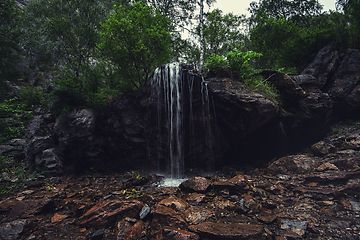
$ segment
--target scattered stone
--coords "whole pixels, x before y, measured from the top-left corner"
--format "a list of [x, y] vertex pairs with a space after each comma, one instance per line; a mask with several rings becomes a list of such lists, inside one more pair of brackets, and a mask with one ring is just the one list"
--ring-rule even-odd
[[276, 219], [277, 218], [276, 214], [275, 214], [270, 210], [265, 210], [261, 212], [260, 212], [257, 217], [258, 218], [260, 222], [267, 224], [273, 223]]
[[183, 200], [174, 196], [171, 196], [159, 202], [160, 205], [162, 205], [173, 208], [179, 211], [182, 211], [186, 209], [188, 204]]
[[125, 216], [132, 217], [137, 217], [139, 213], [143, 206], [142, 202], [136, 201], [128, 201], [110, 200], [106, 200], [101, 202], [90, 209], [84, 215], [79, 218], [79, 225], [84, 226], [92, 226], [96, 227], [103, 226], [113, 223], [118, 219]]
[[337, 171], [340, 169], [335, 165], [331, 163], [327, 162], [323, 164], [321, 164], [318, 168], [317, 166], [316, 171], [323, 172], [321, 171], [332, 170]]
[[202, 193], [207, 191], [208, 187], [211, 185], [210, 181], [203, 177], [194, 177], [192, 178], [187, 180], [181, 183], [179, 187], [183, 190], [186, 191], [194, 192], [198, 192]]
[[53, 202], [51, 199], [45, 198], [46, 199], [38, 200], [18, 201], [13, 207], [9, 213], [7, 220], [10, 221], [20, 218], [25, 218], [37, 213], [44, 212], [46, 212], [54, 208]]
[[356, 212], [360, 212], [360, 203], [356, 201], [351, 201], [350, 199], [349, 203], [350, 202], [352, 206], [352, 210]]
[[27, 224], [28, 223], [27, 220], [23, 219], [18, 219], [20, 220], [16, 220], [6, 223], [0, 227], [0, 235], [3, 240], [14, 240], [18, 238], [21, 233], [22, 233], [24, 228]]
[[164, 205], [159, 205], [151, 212], [153, 216], [153, 219], [150, 226], [151, 230], [155, 233], [156, 232], [164, 226], [168, 226], [178, 228], [182, 228], [186, 226], [187, 225], [185, 221], [178, 212], [177, 212], [171, 208], [163, 206]]
[[316, 163], [315, 159], [308, 157], [304, 155], [293, 155], [291, 156], [287, 156], [279, 159], [270, 164], [268, 168], [271, 171], [282, 174], [301, 173], [311, 172], [310, 171], [315, 167]]
[[264, 232], [264, 226], [256, 224], [238, 223], [221, 223], [209, 222], [205, 222], [195, 225], [189, 226], [189, 229], [199, 234], [203, 238], [226, 239], [265, 239], [263, 234]]
[[187, 198], [186, 200], [190, 203], [193, 203], [198, 204], [202, 202], [206, 196], [206, 195], [198, 193], [191, 193]]
[[86, 240], [102, 240], [105, 232], [105, 229], [100, 229], [94, 232], [89, 232], [86, 237]]
[[66, 215], [54, 214], [54, 215], [51, 219], [51, 221], [52, 223], [57, 222], [59, 222], [68, 217], [68, 215]]
[[141, 220], [145, 218], [147, 216], [151, 209], [150, 208], [146, 203], [141, 210], [139, 214], [139, 216]]
[[197, 234], [183, 230], [170, 227], [164, 227], [164, 229], [160, 230], [156, 235], [154, 239], [155, 240], [200, 240], [200, 238]]
[[311, 149], [314, 155], [319, 156], [324, 156], [328, 154], [332, 151], [334, 151], [334, 146], [326, 144], [324, 141], [321, 141], [316, 143], [311, 146]]
[[212, 217], [215, 217], [215, 213], [213, 210], [205, 208], [198, 207], [194, 207], [192, 206], [184, 212], [185, 218], [186, 221], [190, 223], [195, 224], [199, 223], [204, 222]]
[[141, 220], [137, 222], [124, 234], [124, 239], [129, 240], [134, 240], [143, 239], [146, 235], [146, 227], [145, 223]]
[[279, 222], [280, 228], [284, 230], [290, 230], [297, 234], [297, 235], [302, 236], [305, 234], [305, 229], [307, 228], [308, 222], [306, 221], [297, 220], [285, 219], [280, 219]]

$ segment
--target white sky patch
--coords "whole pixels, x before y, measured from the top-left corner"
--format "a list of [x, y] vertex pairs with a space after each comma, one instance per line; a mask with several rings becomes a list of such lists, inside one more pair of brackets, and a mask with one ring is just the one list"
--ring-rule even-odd
[[[233, 12], [231, 13], [238, 15], [244, 14], [248, 16], [249, 18], [250, 14], [247, 10], [249, 7], [251, 2], [255, 1], [253, 0], [217, 0], [217, 2], [211, 6], [210, 11], [214, 9], [218, 8], [222, 10], [224, 14]], [[319, 0], [319, 3], [323, 5], [323, 11], [334, 10], [335, 10], [335, 6], [336, 0]], [[209, 10], [208, 8], [205, 10]]]

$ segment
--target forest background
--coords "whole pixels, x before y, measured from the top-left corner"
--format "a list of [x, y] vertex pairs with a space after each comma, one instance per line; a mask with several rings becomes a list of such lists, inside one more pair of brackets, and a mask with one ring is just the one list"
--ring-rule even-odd
[[[229, 13], [225, 14], [219, 9], [204, 12], [204, 6], [212, 6], [214, 0], [148, 0], [140, 1], [118, 0], [30, 0], [26, 1], [0, 0], [0, 125], [0, 144], [24, 134], [24, 124], [32, 115], [32, 111], [40, 105], [47, 108], [54, 115], [62, 115], [74, 107], [90, 107], [102, 110], [125, 92], [136, 90], [147, 84], [149, 78], [156, 68], [167, 62], [178, 61], [193, 65], [195, 71], [205, 74], [217, 74], [224, 69], [233, 73], [234, 78], [252, 90], [263, 92], [276, 102], [276, 89], [256, 75], [261, 69], [269, 68], [295, 74], [299, 72], [315, 55], [324, 46], [333, 43], [341, 50], [360, 47], [360, 0], [336, 0], [336, 10], [325, 12], [318, 0], [278, 0], [251, 2], [248, 16]], [[21, 87], [17, 96], [8, 95], [14, 84]], [[184, 37], [185, 32], [190, 38]], [[12, 121], [14, 117], [19, 121]]]

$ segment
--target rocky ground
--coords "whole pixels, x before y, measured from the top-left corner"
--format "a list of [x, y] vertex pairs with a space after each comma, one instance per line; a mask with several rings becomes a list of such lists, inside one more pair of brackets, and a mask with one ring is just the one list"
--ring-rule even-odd
[[134, 172], [123, 174], [89, 174], [78, 176], [45, 177], [39, 174], [24, 180], [16, 186], [12, 185], [11, 191], [3, 191], [15, 180], [3, 173], [1, 183], [4, 187], [0, 199], [0, 239], [175, 239], [360, 239], [360, 132], [358, 123], [348, 121], [346, 125], [335, 125], [332, 129], [332, 135], [315, 144], [301, 154], [291, 155], [275, 160], [264, 169], [253, 169], [249, 172], [238, 171], [228, 168], [227, 174], [218, 174], [211, 177], [194, 177], [184, 182], [178, 187], [160, 187], [158, 176], [141, 176]]

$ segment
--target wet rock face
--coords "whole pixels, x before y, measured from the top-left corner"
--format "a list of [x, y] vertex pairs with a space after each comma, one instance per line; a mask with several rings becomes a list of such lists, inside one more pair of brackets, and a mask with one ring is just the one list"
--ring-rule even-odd
[[[312, 75], [317, 81], [312, 83], [312, 85], [318, 87], [323, 93], [328, 93], [331, 98], [336, 114], [357, 115], [356, 112], [360, 105], [359, 88], [359, 78], [360, 74], [359, 70], [360, 62], [360, 51], [355, 49], [349, 49], [343, 53], [339, 52], [334, 44], [325, 47], [321, 50], [319, 52], [313, 61], [301, 74], [304, 75]], [[308, 87], [310, 85], [306, 83], [304, 87]]]
[[[222, 166], [221, 160], [227, 159], [229, 164], [239, 162], [239, 152], [245, 151], [250, 152], [246, 146], [242, 147], [241, 142], [247, 142], [247, 137], [256, 131], [262, 139], [261, 128], [270, 127], [277, 115], [278, 107], [272, 102], [259, 94], [247, 91], [243, 86], [228, 79], [203, 79], [181, 64], [181, 71], [179, 76], [181, 101], [181, 115], [178, 121], [180, 125], [179, 131], [172, 131], [174, 123], [169, 122], [169, 119], [173, 119], [178, 116], [172, 112], [170, 117], [169, 113], [174, 107], [169, 108], [166, 101], [176, 104], [178, 103], [169, 97], [167, 92], [156, 92], [168, 87], [169, 82], [155, 82], [135, 93], [126, 94], [120, 99], [114, 103], [113, 114], [111, 121], [114, 129], [114, 138], [122, 156], [129, 165], [136, 168], [142, 165], [144, 169], [169, 173], [169, 160], [171, 156], [169, 149], [181, 149], [185, 169], [192, 169], [206, 171], [211, 171]], [[169, 73], [166, 66], [162, 66], [161, 75], [165, 80]], [[168, 147], [171, 142], [175, 144], [172, 148]], [[179, 135], [179, 141], [175, 138]]]
[[348, 49], [345, 56], [342, 60], [339, 67], [336, 71], [332, 79], [333, 83], [328, 92], [331, 96], [334, 103], [334, 108], [338, 111], [343, 113], [344, 109], [352, 111], [359, 108], [360, 105], [359, 98], [360, 100], [358, 86], [360, 82], [360, 51], [353, 49]]
[[286, 133], [288, 147], [291, 152], [307, 144], [315, 141], [326, 135], [330, 127], [333, 111], [331, 98], [327, 93], [323, 93], [320, 89], [320, 85], [314, 76], [305, 74], [291, 77], [281, 72], [277, 72], [272, 70], [265, 70], [260, 74], [273, 83], [275, 87], [279, 90], [281, 101], [279, 116], [280, 120], [284, 126], [284, 129]]
[[317, 86], [321, 89], [323, 89], [329, 82], [334, 73], [339, 65], [340, 59], [339, 53], [336, 48], [335, 45], [328, 45], [319, 51], [316, 56], [312, 63], [307, 66], [305, 70], [300, 74], [305, 75], [312, 75], [317, 81], [315, 82]]
[[[158, 82], [146, 86], [139, 91], [123, 94], [121, 98], [113, 103], [110, 116], [104, 116], [91, 109], [74, 109], [65, 118], [57, 119], [43, 111], [39, 111], [37, 115], [29, 122], [25, 148], [25, 154], [30, 164], [37, 168], [59, 173], [65, 169], [82, 169], [92, 167], [99, 169], [139, 169], [146, 171], [169, 173], [171, 153], [184, 160], [179, 166], [194, 173], [209, 172], [227, 165], [260, 164], [288, 152], [294, 152], [308, 144], [312, 144], [318, 141], [328, 133], [333, 114], [357, 115], [360, 104], [360, 70], [360, 51], [350, 49], [341, 55], [334, 45], [329, 45], [321, 50], [311, 64], [299, 76], [289, 76], [284, 73], [265, 69], [261, 74], [278, 89], [281, 101], [279, 106], [260, 94], [247, 91], [242, 85], [227, 78], [203, 78], [184, 65], [179, 64], [179, 95], [182, 96], [179, 121], [167, 114], [178, 107], [167, 105], [170, 98], [169, 93], [153, 92], [163, 88], [166, 84]], [[316, 155], [325, 155], [332, 152], [332, 147], [323, 148], [318, 144]], [[349, 148], [356, 149], [357, 139], [348, 142]], [[168, 71], [160, 74], [164, 78], [173, 74]], [[2, 146], [1, 151], [10, 151], [8, 146]], [[175, 124], [181, 127], [176, 131], [172, 129]], [[174, 138], [181, 135], [180, 141]], [[167, 64], [159, 68], [164, 70]], [[167, 119], [172, 119], [172, 126]]]
[[97, 111], [90, 109], [75, 109], [70, 112], [65, 117], [55, 118], [44, 110], [39, 109], [36, 116], [29, 121], [27, 128], [25, 151], [26, 157], [32, 168], [48, 171], [54, 173], [59, 173], [65, 171], [84, 171], [94, 165], [94, 161], [101, 156], [106, 160], [108, 156], [112, 152], [106, 152], [106, 135], [104, 130], [100, 130], [103, 126], [99, 124]]

